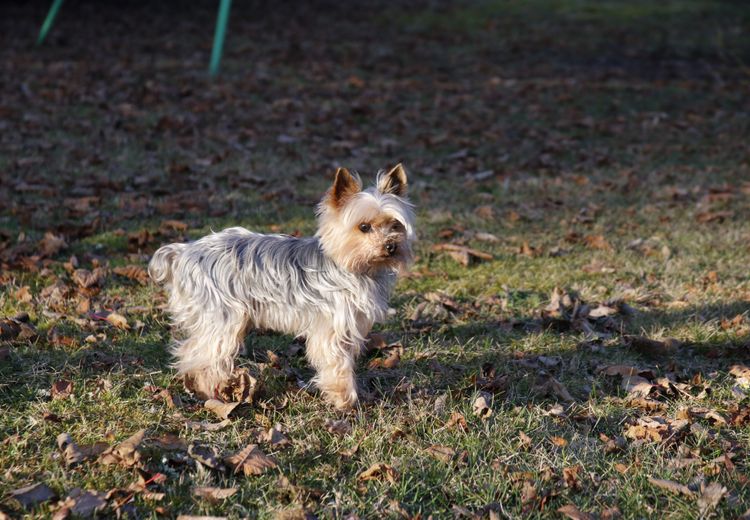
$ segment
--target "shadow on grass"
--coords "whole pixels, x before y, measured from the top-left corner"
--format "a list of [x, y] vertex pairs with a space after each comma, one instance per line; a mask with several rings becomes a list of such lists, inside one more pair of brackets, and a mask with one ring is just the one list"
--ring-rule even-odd
[[[407, 352], [412, 344], [418, 342], [428, 346], [423, 359], [406, 359], [393, 369], [368, 369], [367, 365], [377, 354], [364, 355], [357, 374], [370, 402], [399, 401], [409, 392], [471, 394], [479, 389], [478, 380], [487, 379], [488, 372], [507, 377], [514, 384], [526, 385], [543, 371], [556, 377], [567, 378], [570, 374], [564, 370], [566, 360], [579, 355], [591, 371], [598, 365], [614, 363], [624, 358], [640, 366], [670, 367], [680, 372], [693, 373], [706, 369], [727, 369], [731, 363], [750, 360], [750, 337], [746, 331], [739, 334], [706, 334], [704, 340], [687, 342], [669, 356], [651, 356], [629, 349], [623, 339], [624, 335], [641, 333], [657, 328], [668, 329], [691, 324], [704, 324], [709, 321], [729, 323], [737, 316], [750, 316], [750, 302], [736, 301], [687, 308], [673, 311], [655, 310], [639, 311], [625, 319], [620, 334], [614, 334], [605, 348], [592, 349], [581, 333], [572, 330], [559, 332], [551, 327], [543, 327], [537, 317], [515, 320], [516, 327], [510, 327], [501, 320], [478, 320], [459, 325], [442, 324], [438, 332], [405, 331], [405, 345]], [[115, 339], [111, 344], [89, 345], [72, 352], [56, 347], [43, 337], [36, 344], [16, 347], [0, 369], [0, 402], [13, 403], [25, 400], [34, 401], [47, 392], [55, 381], [66, 377], [92, 380], [112, 374], [131, 376], [134, 382], [129, 391], [139, 392], [147, 375], [156, 375], [161, 381], [173, 379], [168, 348], [168, 329], [155, 322], [146, 326], [154, 337], [147, 339]], [[266, 362], [268, 350], [283, 355], [292, 341], [291, 337], [264, 331], [253, 331], [246, 340], [247, 352], [237, 360], [240, 366], [249, 361]], [[301, 354], [288, 360], [296, 379], [309, 380], [313, 373]], [[532, 335], [539, 336], [549, 335], [542, 350], [523, 350], [510, 346]], [[515, 391], [508, 404], [524, 405], [537, 399], [544, 401], [546, 397]], [[545, 366], [533, 362], [541, 355], [562, 360], [558, 365]], [[454, 345], [461, 345], [461, 355], [445, 354]], [[449, 346], [429, 354], [432, 346]], [[549, 343], [561, 345], [556, 349], [549, 349]]]

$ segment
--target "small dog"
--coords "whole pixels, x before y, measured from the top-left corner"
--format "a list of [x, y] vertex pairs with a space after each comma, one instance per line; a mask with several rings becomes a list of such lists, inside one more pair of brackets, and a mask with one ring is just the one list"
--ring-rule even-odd
[[337, 169], [334, 182], [317, 207], [318, 229], [314, 237], [303, 238], [281, 235], [265, 235], [234, 227], [202, 238], [194, 242], [169, 244], [158, 249], [149, 264], [150, 277], [170, 291], [168, 307], [178, 334], [173, 349], [179, 373], [190, 379], [198, 395], [213, 398], [219, 385], [230, 376], [249, 327], [268, 329], [305, 338], [307, 358], [316, 371], [315, 382], [325, 397], [341, 410], [352, 407], [358, 399], [354, 370], [356, 361], [374, 322], [381, 321], [386, 317], [389, 297], [399, 273], [412, 263], [412, 246], [415, 239], [413, 207], [407, 199], [407, 175], [401, 164], [388, 171], [378, 173], [376, 186], [363, 191], [359, 177], [342, 168]]

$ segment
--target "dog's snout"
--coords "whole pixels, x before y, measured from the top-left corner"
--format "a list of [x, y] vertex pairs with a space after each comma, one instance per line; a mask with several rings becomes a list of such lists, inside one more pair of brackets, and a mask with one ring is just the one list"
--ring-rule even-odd
[[397, 244], [394, 242], [389, 242], [385, 244], [385, 249], [388, 254], [388, 255], [392, 255], [396, 252], [397, 248]]

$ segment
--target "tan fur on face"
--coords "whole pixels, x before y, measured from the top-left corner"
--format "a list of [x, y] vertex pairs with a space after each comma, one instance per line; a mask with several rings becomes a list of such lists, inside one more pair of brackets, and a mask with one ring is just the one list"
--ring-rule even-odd
[[[361, 192], [351, 196], [341, 205], [331, 202], [333, 195], [330, 191], [328, 197], [324, 203], [325, 209], [320, 214], [320, 225], [318, 233], [326, 253], [340, 265], [351, 272], [373, 274], [379, 270], [404, 270], [412, 259], [408, 228], [410, 222], [402, 214], [398, 214], [391, 203], [399, 200], [391, 194]], [[389, 254], [386, 249], [387, 244], [395, 244], [396, 250], [393, 254]], [[364, 232], [359, 229], [360, 224], [370, 224], [370, 232]]]

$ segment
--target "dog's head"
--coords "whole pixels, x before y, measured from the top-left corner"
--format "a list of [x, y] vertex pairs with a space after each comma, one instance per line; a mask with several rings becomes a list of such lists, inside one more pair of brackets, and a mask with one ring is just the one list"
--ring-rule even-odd
[[337, 170], [333, 184], [324, 197], [318, 207], [319, 228], [317, 233], [324, 252], [340, 266], [354, 273], [373, 274], [382, 270], [403, 271], [412, 262], [412, 244], [415, 239], [413, 206], [407, 201], [407, 175], [400, 163], [388, 172], [382, 171], [378, 174], [376, 185], [363, 191], [360, 178], [342, 167]]

